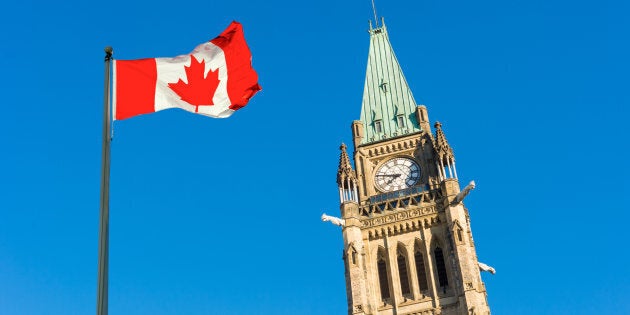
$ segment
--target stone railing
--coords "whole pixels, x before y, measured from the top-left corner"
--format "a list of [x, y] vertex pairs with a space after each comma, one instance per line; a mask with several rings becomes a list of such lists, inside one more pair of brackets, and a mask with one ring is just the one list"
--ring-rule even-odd
[[380, 214], [399, 209], [404, 209], [410, 206], [415, 206], [419, 207], [430, 203], [434, 203], [442, 197], [440, 189], [431, 190], [427, 190], [427, 187], [420, 186], [383, 194], [371, 197], [369, 203], [360, 207], [360, 213], [364, 216], [371, 217], [375, 214]]

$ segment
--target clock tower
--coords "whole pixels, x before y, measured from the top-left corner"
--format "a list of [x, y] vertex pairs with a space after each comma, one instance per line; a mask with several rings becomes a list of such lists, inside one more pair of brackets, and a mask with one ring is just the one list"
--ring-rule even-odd
[[460, 191], [454, 155], [440, 123], [436, 122], [432, 131], [426, 106], [416, 104], [391, 46], [386, 27], [383, 20], [377, 27], [369, 26], [370, 44], [360, 119], [352, 123], [354, 169], [351, 163], [346, 146], [342, 143], [337, 180], [339, 188], [341, 219], [333, 223], [342, 226], [348, 314], [483, 315], [490, 313], [472, 236], [469, 212], [462, 202], [467, 193], [475, 186], [473, 182]]

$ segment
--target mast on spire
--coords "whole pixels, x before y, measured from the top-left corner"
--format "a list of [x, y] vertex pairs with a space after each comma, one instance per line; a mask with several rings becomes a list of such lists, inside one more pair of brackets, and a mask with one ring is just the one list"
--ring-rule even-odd
[[[375, 4], [374, 0], [371, 0], [374, 17], [374, 20], [376, 24], [376, 28], [378, 28], [378, 20], [376, 10]], [[370, 23], [370, 30], [372, 29], [371, 24], [371, 20]]]

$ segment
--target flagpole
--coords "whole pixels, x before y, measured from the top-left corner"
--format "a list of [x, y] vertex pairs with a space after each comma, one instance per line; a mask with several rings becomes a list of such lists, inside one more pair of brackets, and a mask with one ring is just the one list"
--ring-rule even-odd
[[110, 168], [111, 118], [110, 95], [110, 73], [113, 50], [111, 46], [105, 47], [105, 70], [104, 99], [104, 113], [102, 157], [101, 182], [100, 211], [99, 245], [98, 268], [97, 308], [97, 315], [108, 315], [108, 273], [109, 251], [109, 188]]

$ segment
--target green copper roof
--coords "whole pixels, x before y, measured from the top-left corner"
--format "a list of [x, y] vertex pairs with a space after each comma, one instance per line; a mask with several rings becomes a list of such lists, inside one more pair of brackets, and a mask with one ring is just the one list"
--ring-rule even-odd
[[364, 123], [364, 137], [361, 144], [366, 144], [421, 131], [415, 115], [417, 105], [392, 48], [385, 25], [383, 20], [381, 28], [373, 28], [370, 22], [370, 44], [360, 120]]

